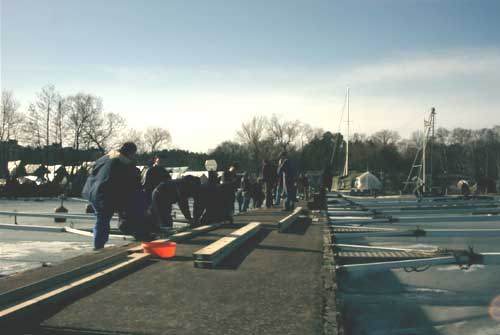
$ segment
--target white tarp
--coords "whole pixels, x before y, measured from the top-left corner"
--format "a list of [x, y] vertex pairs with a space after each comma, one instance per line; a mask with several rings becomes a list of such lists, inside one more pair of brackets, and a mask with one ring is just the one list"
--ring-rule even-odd
[[25, 170], [28, 175], [30, 175], [34, 173], [41, 165], [42, 164], [26, 164], [25, 166]]
[[369, 172], [365, 172], [356, 178], [355, 185], [356, 189], [360, 191], [367, 191], [378, 190], [378, 191], [382, 190], [382, 184], [378, 178]]
[[21, 160], [16, 160], [18, 161], [9, 161], [8, 164], [8, 168], [9, 174], [12, 174], [16, 168], [20, 166], [21, 162]]
[[47, 168], [49, 171], [48, 176], [48, 180], [51, 181], [55, 178], [56, 171], [62, 166], [60, 165], [50, 165], [52, 166], [47, 166]]

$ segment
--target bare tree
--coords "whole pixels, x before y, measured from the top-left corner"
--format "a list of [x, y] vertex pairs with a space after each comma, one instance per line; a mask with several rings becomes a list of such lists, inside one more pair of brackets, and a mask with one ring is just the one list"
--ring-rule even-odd
[[298, 121], [281, 121], [277, 115], [273, 115], [268, 123], [268, 128], [269, 136], [271, 136], [273, 141], [279, 146], [282, 151], [289, 151], [290, 147], [299, 137], [302, 129], [302, 124]]
[[309, 143], [316, 138], [321, 138], [323, 134], [325, 131], [321, 128], [313, 128], [311, 125], [304, 123], [302, 124], [301, 124], [299, 133], [298, 138], [296, 141], [299, 148], [300, 149], [302, 149], [305, 145]]
[[92, 116], [86, 127], [84, 129], [85, 136], [91, 144], [95, 145], [99, 150], [103, 152], [107, 151], [114, 142], [113, 142], [122, 132], [126, 126], [126, 122], [123, 117], [115, 113], [109, 113], [103, 114], [97, 111]]
[[64, 141], [65, 143], [68, 127], [67, 119], [70, 108], [70, 104], [68, 99], [60, 98], [58, 102], [52, 119], [51, 132], [54, 143], [58, 143], [62, 148]]
[[42, 147], [44, 140], [43, 131], [39, 117], [38, 112], [34, 104], [30, 104], [27, 111], [27, 119], [24, 125], [23, 130], [23, 138], [24, 136], [23, 142], [30, 145], [37, 147]]
[[58, 103], [61, 99], [60, 95], [55, 89], [55, 85], [47, 85], [41, 89], [41, 90], [37, 95], [37, 100], [36, 105], [38, 113], [38, 122], [42, 122], [43, 119], [44, 139], [45, 144], [47, 147], [50, 145], [50, 141], [51, 117], [57, 107]]
[[449, 144], [450, 136], [450, 132], [448, 129], [441, 127], [436, 130], [436, 136], [435, 134], [436, 140], [436, 142], [440, 144]]
[[23, 115], [17, 111], [20, 105], [18, 101], [14, 97], [12, 91], [3, 90], [0, 103], [0, 140], [17, 139], [20, 128], [23, 121]]
[[171, 143], [171, 137], [170, 132], [166, 129], [159, 127], [148, 127], [145, 132], [143, 139], [146, 146], [147, 151], [154, 152], [168, 147]]
[[144, 135], [142, 131], [135, 129], [130, 128], [126, 130], [123, 134], [121, 138], [121, 143], [126, 142], [132, 142], [136, 144], [138, 153], [142, 153], [145, 152]]
[[248, 122], [244, 122], [241, 127], [241, 128], [237, 133], [237, 137], [240, 143], [247, 147], [253, 159], [256, 164], [256, 170], [260, 166], [261, 154], [261, 145], [264, 139], [266, 134], [266, 130], [268, 122], [267, 118], [260, 116], [255, 116]]
[[85, 137], [92, 122], [97, 114], [101, 113], [102, 109], [102, 103], [101, 99], [89, 94], [79, 93], [68, 98], [69, 110], [69, 114], [67, 120], [67, 126], [70, 133], [71, 142], [74, 148], [78, 150], [84, 144], [90, 145], [91, 141], [88, 137]]
[[399, 139], [401, 138], [397, 131], [393, 131], [385, 129], [377, 132], [372, 135], [371, 138], [374, 142], [382, 145], [383, 146], [394, 144], [396, 144]]
[[363, 133], [353, 133], [355, 134], [351, 135], [351, 141], [354, 142], [366, 142], [367, 140], [367, 135]]

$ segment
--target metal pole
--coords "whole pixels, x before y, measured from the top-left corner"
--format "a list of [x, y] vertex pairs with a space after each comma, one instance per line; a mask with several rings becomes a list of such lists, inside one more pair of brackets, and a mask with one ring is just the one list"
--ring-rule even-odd
[[425, 194], [426, 190], [426, 156], [427, 136], [426, 121], [424, 118], [424, 131], [423, 142], [422, 161], [422, 175], [423, 191]]
[[349, 174], [349, 147], [350, 127], [349, 128], [350, 121], [350, 115], [349, 88], [347, 88], [347, 130], [346, 149], [346, 157], [344, 171], [343, 175], [346, 176]]
[[430, 190], [432, 193], [433, 179], [433, 148], [435, 132], [435, 109], [433, 106], [431, 109], [431, 118], [430, 122], [431, 132], [430, 153], [430, 166], [429, 185]]

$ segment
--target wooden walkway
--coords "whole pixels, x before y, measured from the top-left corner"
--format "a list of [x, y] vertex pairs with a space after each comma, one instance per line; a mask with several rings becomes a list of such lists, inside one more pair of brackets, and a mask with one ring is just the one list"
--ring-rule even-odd
[[[321, 274], [324, 225], [319, 223], [313, 224], [308, 217], [296, 215], [298, 220], [287, 227], [283, 232], [279, 231], [280, 221], [290, 214], [276, 209], [262, 209], [236, 216], [233, 225], [223, 225], [218, 228], [178, 242], [176, 257], [170, 260], [151, 259], [129, 273], [78, 293], [79, 297], [44, 305], [43, 311], [30, 320], [29, 334], [258, 334], [315, 334], [322, 333], [323, 284]], [[82, 263], [96, 262], [98, 258], [125, 257], [132, 245], [127, 248], [118, 248], [80, 257], [79, 261], [71, 260], [53, 268], [46, 268], [18, 276], [17, 280], [0, 280], [0, 293], [47, 278], [82, 267]], [[229, 252], [230, 256], [217, 263], [215, 269], [198, 268], [194, 266], [196, 253], [221, 239], [236, 238], [247, 230], [253, 233]], [[8, 325], [20, 326], [19, 321]], [[251, 222], [258, 223], [246, 229]]]

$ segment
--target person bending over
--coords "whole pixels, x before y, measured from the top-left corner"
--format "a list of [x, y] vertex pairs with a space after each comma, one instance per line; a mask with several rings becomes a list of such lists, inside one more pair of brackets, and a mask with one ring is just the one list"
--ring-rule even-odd
[[152, 195], [151, 213], [153, 222], [154, 222], [161, 227], [169, 228], [173, 228], [172, 211], [173, 204], [177, 203], [181, 211], [191, 226], [195, 225], [189, 209], [189, 198], [193, 198], [196, 204], [198, 192], [200, 185], [200, 178], [190, 176], [186, 176], [180, 179], [170, 180], [162, 182], [153, 190]]
[[134, 160], [137, 149], [136, 145], [131, 142], [125, 142], [118, 151], [113, 150], [96, 161], [82, 191], [82, 196], [89, 201], [93, 208], [96, 216], [96, 222], [93, 229], [93, 237], [94, 249], [99, 249], [103, 248], [109, 237], [110, 221], [114, 213], [122, 211], [126, 212], [134, 194], [140, 190], [141, 186]]

